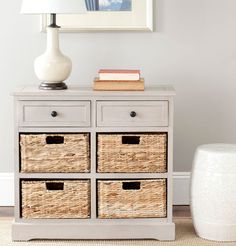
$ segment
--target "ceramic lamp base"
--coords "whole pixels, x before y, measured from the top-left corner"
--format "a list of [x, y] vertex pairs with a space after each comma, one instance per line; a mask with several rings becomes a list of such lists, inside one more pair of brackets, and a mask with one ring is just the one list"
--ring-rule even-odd
[[63, 82], [51, 83], [53, 82], [42, 82], [39, 87], [40, 90], [63, 90], [67, 89], [67, 85]]
[[59, 47], [59, 41], [58, 37], [59, 27], [47, 27], [47, 46], [46, 50], [44, 54], [36, 58], [34, 63], [34, 67], [36, 75], [40, 81], [45, 81], [38, 87], [42, 90], [63, 90], [68, 88], [64, 82], [67, 79], [71, 73], [72, 65], [70, 58], [62, 54]]

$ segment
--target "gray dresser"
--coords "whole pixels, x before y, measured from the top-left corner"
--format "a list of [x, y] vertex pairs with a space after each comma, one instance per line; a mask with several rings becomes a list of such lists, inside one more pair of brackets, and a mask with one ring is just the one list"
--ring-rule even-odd
[[24, 87], [14, 93], [15, 107], [15, 220], [12, 227], [12, 234], [13, 240], [47, 239], [144, 239], [175, 240], [175, 226], [172, 220], [173, 172], [173, 99], [175, 92], [171, 86], [148, 87], [143, 92], [97, 92], [89, 88], [72, 87], [64, 91], [41, 91], [34, 87]]

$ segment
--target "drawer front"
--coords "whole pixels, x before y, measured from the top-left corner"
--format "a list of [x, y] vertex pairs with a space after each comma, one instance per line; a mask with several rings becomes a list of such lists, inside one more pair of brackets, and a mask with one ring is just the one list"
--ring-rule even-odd
[[76, 173], [90, 172], [90, 143], [89, 145], [90, 138], [88, 133], [80, 133], [78, 134], [20, 134], [20, 145], [21, 167], [21, 172], [32, 173], [73, 173], [78, 172]]
[[154, 126], [168, 126], [168, 101], [108, 101], [98, 101], [97, 104], [97, 125], [100, 126]]
[[167, 212], [166, 205], [167, 207], [166, 188], [166, 179], [155, 179], [153, 180], [102, 180], [98, 181], [98, 217], [106, 219], [121, 218], [163, 218], [167, 216]]
[[97, 160], [98, 162], [97, 171], [103, 173], [163, 173], [167, 171], [167, 133], [127, 134], [108, 134], [102, 133], [97, 135]]
[[56, 101], [24, 101], [20, 102], [19, 109], [21, 118], [19, 124], [22, 126], [90, 126], [90, 101], [60, 101], [62, 102]]
[[52, 180], [26, 181], [22, 180], [21, 183], [21, 193], [22, 197], [21, 206], [21, 213], [23, 218], [52, 218], [50, 219], [59, 218], [90, 218], [90, 180]]

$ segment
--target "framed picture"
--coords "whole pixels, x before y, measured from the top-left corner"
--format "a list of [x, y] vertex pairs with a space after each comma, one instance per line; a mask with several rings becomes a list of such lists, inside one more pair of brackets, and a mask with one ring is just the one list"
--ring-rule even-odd
[[[67, 31], [71, 32], [76, 31], [110, 31], [108, 30], [117, 31], [153, 31], [153, 0], [85, 0], [86, 5], [88, 10], [85, 14], [57, 15], [57, 24], [61, 26], [61, 31]], [[42, 31], [45, 31], [49, 21], [49, 16], [43, 14], [42, 19]]]

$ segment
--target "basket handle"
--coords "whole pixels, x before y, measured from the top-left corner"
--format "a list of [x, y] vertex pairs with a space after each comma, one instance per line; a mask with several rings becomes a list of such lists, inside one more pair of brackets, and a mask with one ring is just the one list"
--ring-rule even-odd
[[52, 191], [64, 190], [64, 183], [63, 183], [50, 182], [46, 183], [46, 189]]
[[122, 144], [140, 144], [140, 136], [122, 136]]
[[64, 144], [64, 136], [47, 136], [46, 139], [46, 144]]
[[141, 182], [122, 182], [122, 189], [125, 190], [140, 190], [141, 188]]

